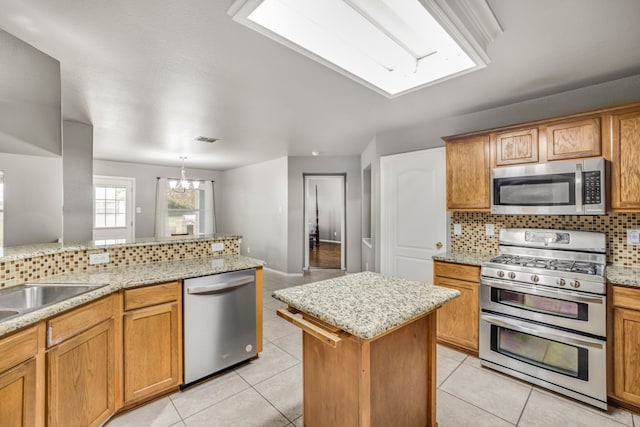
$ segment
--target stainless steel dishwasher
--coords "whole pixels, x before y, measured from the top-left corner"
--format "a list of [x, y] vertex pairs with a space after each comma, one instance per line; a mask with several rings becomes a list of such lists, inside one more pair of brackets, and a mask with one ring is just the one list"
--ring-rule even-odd
[[224, 273], [185, 280], [183, 288], [184, 318], [184, 384], [182, 388], [224, 369], [252, 358], [256, 356], [256, 295], [255, 268], [233, 272]]

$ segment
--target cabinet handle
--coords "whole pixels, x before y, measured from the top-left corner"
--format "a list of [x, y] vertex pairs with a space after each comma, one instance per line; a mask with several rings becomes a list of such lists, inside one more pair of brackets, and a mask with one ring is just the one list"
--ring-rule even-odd
[[303, 330], [305, 332], [327, 344], [333, 347], [337, 347], [337, 345], [341, 340], [340, 336], [335, 335], [308, 321], [295, 315], [286, 309], [277, 309], [277, 315]]
[[53, 334], [52, 325], [49, 325], [47, 329], [47, 341], [48, 345], [52, 345], [53, 343]]

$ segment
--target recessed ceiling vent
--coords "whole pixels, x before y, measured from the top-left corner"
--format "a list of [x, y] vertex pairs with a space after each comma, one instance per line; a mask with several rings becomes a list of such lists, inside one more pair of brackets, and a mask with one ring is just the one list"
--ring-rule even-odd
[[218, 139], [220, 138], [216, 138], [201, 136], [199, 136], [195, 138], [195, 141], [210, 143], [214, 143], [220, 140]]

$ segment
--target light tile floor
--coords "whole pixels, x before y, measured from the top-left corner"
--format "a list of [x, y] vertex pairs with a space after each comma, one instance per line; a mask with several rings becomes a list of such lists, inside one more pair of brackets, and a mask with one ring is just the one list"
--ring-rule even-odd
[[[264, 350], [260, 358], [183, 392], [178, 392], [115, 418], [108, 423], [109, 427], [132, 426], [179, 427], [220, 426], [302, 426], [302, 354], [300, 330], [275, 315], [275, 310], [283, 305], [270, 297], [272, 290], [333, 277], [340, 273], [329, 270], [313, 270], [310, 275], [290, 277], [267, 271], [264, 275]], [[640, 416], [614, 407], [606, 413], [529, 384], [481, 367], [478, 359], [442, 346], [438, 346], [437, 373], [437, 419], [440, 427], [506, 427], [510, 426], [539, 427], [640, 427]]]

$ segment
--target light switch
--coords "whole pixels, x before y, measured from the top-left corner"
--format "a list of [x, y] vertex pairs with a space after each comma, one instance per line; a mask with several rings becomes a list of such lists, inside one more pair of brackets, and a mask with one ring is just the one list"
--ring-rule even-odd
[[628, 229], [627, 232], [627, 244], [630, 245], [639, 245], [640, 243], [640, 230], [636, 230]]
[[462, 225], [460, 224], [454, 224], [454, 234], [457, 235], [461, 235], [462, 233]]
[[137, 214], [141, 214], [142, 210], [141, 207], [136, 207], [136, 212]]

